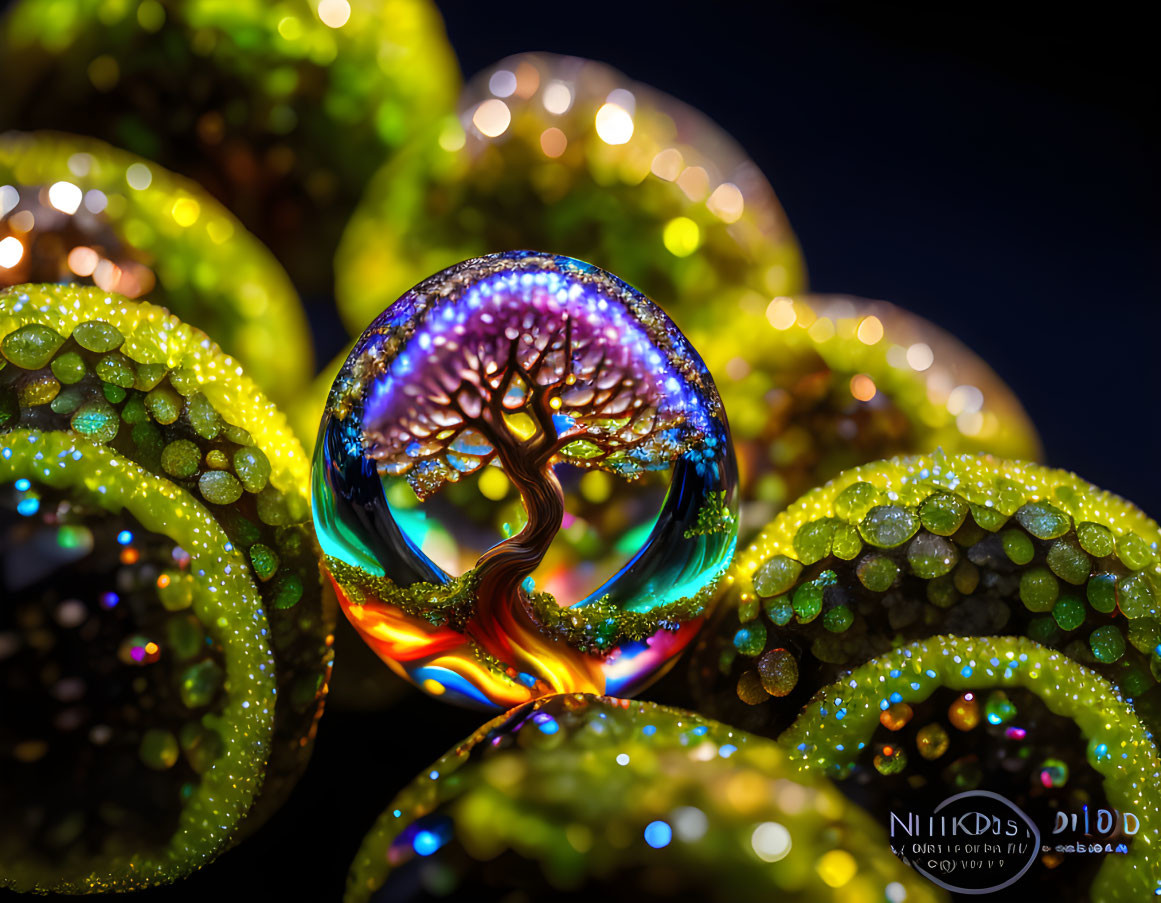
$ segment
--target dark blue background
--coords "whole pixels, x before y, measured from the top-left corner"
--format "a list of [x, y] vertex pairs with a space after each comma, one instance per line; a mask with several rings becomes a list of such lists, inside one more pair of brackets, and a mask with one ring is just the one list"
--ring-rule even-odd
[[[1050, 460], [1161, 513], [1161, 434], [1156, 407], [1161, 380], [1161, 317], [1157, 305], [1157, 167], [1152, 115], [1157, 99], [1147, 80], [1144, 23], [938, 15], [887, 4], [557, 3], [466, 2], [442, 3], [450, 37], [467, 76], [510, 52], [546, 50], [598, 58], [699, 108], [737, 138], [770, 177], [804, 246], [814, 289], [882, 298], [910, 308], [949, 330], [987, 359], [1023, 400], [1042, 432]], [[286, 807], [256, 836], [186, 883], [144, 895], [148, 900], [202, 900], [215, 893], [245, 900], [334, 900], [360, 839], [397, 788], [480, 723], [478, 716], [411, 697], [387, 715], [327, 712], [311, 767]]]

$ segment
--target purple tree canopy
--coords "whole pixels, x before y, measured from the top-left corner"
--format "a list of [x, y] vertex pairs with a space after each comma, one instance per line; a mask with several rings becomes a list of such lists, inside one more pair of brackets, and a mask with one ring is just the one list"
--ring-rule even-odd
[[703, 399], [660, 350], [650, 327], [600, 289], [555, 272], [529, 274], [498, 274], [478, 283], [457, 299], [441, 299], [427, 309], [367, 397], [362, 424], [365, 447], [386, 474], [405, 476], [419, 498], [427, 498], [446, 484], [496, 461], [508, 472], [531, 473], [561, 462], [601, 469], [630, 478], [648, 470], [663, 469], [704, 436], [709, 422]]

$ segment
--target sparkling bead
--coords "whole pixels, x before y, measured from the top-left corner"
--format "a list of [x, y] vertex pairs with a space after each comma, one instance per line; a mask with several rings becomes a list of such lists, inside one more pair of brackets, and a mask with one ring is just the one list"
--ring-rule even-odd
[[740, 628], [735, 634], [733, 644], [741, 654], [752, 657], [759, 655], [764, 649], [767, 636], [765, 625], [762, 621], [755, 621]]
[[756, 591], [762, 597], [778, 596], [790, 590], [795, 584], [802, 569], [801, 563], [787, 556], [777, 555], [765, 562], [754, 575], [753, 584]]
[[1058, 758], [1047, 758], [1038, 766], [1038, 777], [1042, 785], [1046, 788], [1059, 788], [1068, 784], [1069, 772], [1068, 765]]
[[920, 524], [919, 518], [912, 512], [900, 506], [875, 506], [868, 514], [860, 525], [860, 533], [869, 544], [882, 548], [894, 548], [900, 546], [909, 539], [918, 531]]
[[34, 322], [20, 327], [7, 334], [0, 345], [4, 357], [17, 366], [27, 370], [38, 370], [47, 366], [64, 341], [58, 333], [46, 326]]
[[114, 351], [124, 343], [124, 337], [120, 331], [110, 323], [99, 320], [89, 320], [76, 325], [72, 332], [72, 336], [82, 348], [95, 353], [102, 353]]
[[911, 720], [914, 714], [911, 706], [906, 703], [896, 703], [880, 713], [879, 719], [881, 724], [889, 730], [894, 731], [902, 730]]
[[893, 775], [901, 773], [906, 769], [908, 762], [905, 750], [897, 744], [887, 744], [880, 747], [873, 759], [874, 768], [882, 775]]
[[1093, 654], [1099, 662], [1109, 664], [1117, 661], [1124, 655], [1126, 648], [1125, 638], [1119, 627], [1115, 625], [1107, 625], [1096, 629], [1090, 634], [1089, 643]]
[[769, 695], [765, 689], [761, 678], [758, 672], [754, 670], [747, 670], [741, 674], [737, 682], [736, 691], [739, 699], [748, 705], [757, 705], [769, 700]]
[[1023, 573], [1020, 580], [1019, 591], [1020, 599], [1029, 611], [1038, 612], [1044, 612], [1051, 611], [1059, 595], [1059, 584], [1056, 578], [1046, 568], [1036, 567], [1028, 570]]
[[924, 759], [933, 760], [940, 758], [948, 750], [950, 743], [950, 738], [942, 725], [933, 722], [920, 728], [916, 735], [916, 743], [918, 751]]
[[778, 648], [769, 651], [762, 655], [758, 662], [757, 670], [764, 688], [769, 695], [776, 697], [786, 697], [796, 686], [798, 679], [798, 664], [793, 654], [785, 648]]
[[969, 692], [963, 694], [948, 707], [948, 720], [956, 728], [961, 731], [969, 731], [977, 727], [980, 721], [980, 707], [973, 693]]
[[934, 493], [926, 499], [920, 509], [921, 524], [930, 532], [940, 536], [951, 536], [963, 525], [969, 511], [967, 503], [957, 496], [949, 493]]
[[913, 573], [922, 579], [934, 579], [950, 572], [958, 562], [959, 554], [954, 545], [943, 537], [927, 533], [920, 533], [911, 542], [908, 548], [907, 557]]
[[1064, 535], [1072, 526], [1071, 518], [1064, 512], [1047, 502], [1031, 502], [1022, 506], [1016, 513], [1016, 520], [1033, 536], [1042, 540], [1050, 540]]
[[984, 707], [984, 715], [989, 724], [996, 726], [1006, 724], [1016, 716], [1017, 710], [1005, 692], [1001, 690], [996, 690], [988, 694]]
[[856, 570], [857, 577], [866, 588], [874, 592], [884, 592], [891, 587], [900, 571], [895, 562], [884, 556], [872, 553], [865, 556], [860, 560]]

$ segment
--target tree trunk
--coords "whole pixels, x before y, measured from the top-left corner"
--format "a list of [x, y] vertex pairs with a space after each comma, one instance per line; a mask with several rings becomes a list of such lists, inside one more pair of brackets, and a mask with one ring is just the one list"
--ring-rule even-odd
[[[519, 492], [529, 520], [518, 534], [498, 544], [483, 554], [478, 562], [479, 587], [483, 605], [501, 602], [540, 564], [562, 523], [564, 512], [564, 499], [562, 487], [551, 469], [524, 473], [504, 468]], [[484, 593], [485, 585], [496, 592]]]
[[477, 565], [476, 610], [465, 632], [505, 666], [536, 677], [535, 695], [551, 692], [604, 692], [604, 677], [601, 662], [570, 646], [565, 640], [546, 636], [533, 618], [521, 587], [525, 579], [539, 566], [561, 526], [565, 511], [563, 490], [550, 464], [557, 440], [546, 396], [541, 396], [535, 411], [543, 433], [530, 445], [504, 440], [509, 437], [490, 431], [501, 466], [520, 494], [528, 519], [521, 532], [483, 553]]

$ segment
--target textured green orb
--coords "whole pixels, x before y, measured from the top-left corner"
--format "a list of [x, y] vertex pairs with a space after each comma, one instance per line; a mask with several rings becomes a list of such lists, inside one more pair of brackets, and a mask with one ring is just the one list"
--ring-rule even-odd
[[[17, 643], [0, 661], [0, 695], [32, 701], [5, 714], [0, 731], [0, 887], [47, 892], [127, 890], [175, 880], [207, 862], [277, 809], [307, 763], [330, 669], [333, 613], [323, 602], [306, 496], [308, 463], [280, 413], [205, 334], [182, 323], [164, 309], [86, 287], [25, 285], [0, 291], [0, 411], [0, 538], [6, 549], [0, 633]], [[23, 388], [59, 371], [69, 373], [73, 408], [28, 399]]]
[[[1154, 780], [1161, 761], [1149, 731], [1113, 684], [1069, 657], [1020, 637], [935, 637], [901, 647], [856, 667], [837, 682], [820, 690], [778, 741], [801, 772], [834, 776], [885, 822], [889, 816], [881, 807], [901, 798], [918, 807], [933, 806], [957, 791], [981, 788], [1000, 793], [1033, 817], [1044, 835], [1055, 823], [1056, 807], [1105, 806], [1136, 815], [1141, 829], [1128, 839], [1128, 852], [1102, 857], [1090, 885], [1064, 884], [1060, 899], [1115, 903], [1148, 899], [1161, 883], [1161, 863], [1152, 852], [1161, 834], [1161, 795]], [[958, 707], [983, 705], [984, 719], [948, 713], [954, 737], [939, 720], [928, 720], [913, 735], [887, 720], [888, 711], [903, 704], [915, 710], [915, 722], [938, 718], [938, 709], [959, 692]], [[1036, 861], [1026, 879], [1032, 887], [1037, 880], [1075, 882], [1082, 872], [1052, 871]], [[915, 749], [927, 763], [952, 759], [941, 772], [908, 766], [907, 749]], [[1067, 835], [1056, 842], [1076, 842]]]
[[790, 756], [773, 743], [690, 713], [653, 704], [577, 694], [541, 698], [491, 721], [437, 761], [393, 800], [365, 839], [349, 874], [346, 901], [354, 903], [400, 892], [438, 871], [445, 892], [496, 896], [519, 889], [523, 900], [549, 901], [571, 893], [578, 899], [654, 899], [678, 892], [700, 900], [739, 903], [774, 899], [817, 903], [887, 899], [888, 888], [910, 901], [939, 901], [943, 894], [898, 862], [890, 852], [882, 830], [823, 779], [793, 773]]
[[[305, 316], [291, 281], [269, 251], [200, 186], [157, 165], [96, 140], [48, 132], [0, 134], [0, 240], [19, 241], [22, 254], [14, 266], [0, 269], [0, 287], [31, 282], [64, 282], [92, 285], [130, 297], [148, 297], [214, 337], [270, 395], [280, 401], [296, 398], [311, 376], [313, 353]], [[124, 337], [110, 324], [79, 324], [74, 339], [80, 349], [99, 355], [89, 360], [102, 380], [114, 386], [131, 389], [137, 376], [122, 350]], [[7, 337], [5, 354], [40, 368], [35, 356], [54, 355], [51, 338], [34, 332], [46, 328], [35, 324]], [[60, 381], [71, 385], [83, 375], [75, 353], [53, 367]]]
[[12, 4], [0, 26], [0, 129], [55, 129], [94, 136], [196, 180], [226, 204], [290, 268], [298, 285], [329, 291], [330, 260], [342, 225], [375, 169], [417, 130], [451, 112], [460, 77], [436, 7], [428, 0], [354, 0], [321, 4], [315, 0], [235, 0], [149, 0], [123, 3], [104, 0], [23, 0]]
[[[932, 324], [889, 303], [841, 296], [800, 295], [748, 300], [731, 310], [722, 305], [706, 307], [717, 319], [685, 329], [714, 376], [730, 415], [732, 434], [738, 450], [743, 492], [743, 539], [749, 537], [796, 498], [847, 469], [881, 458], [942, 448], [949, 453], [988, 451], [1023, 460], [1035, 460], [1041, 455], [1036, 432], [1017, 399], [989, 367], [970, 350]], [[837, 519], [857, 531], [834, 529], [832, 548], [849, 559], [857, 555], [857, 540], [869, 541], [864, 531], [905, 542], [914, 516], [934, 535], [951, 536], [967, 516], [967, 507], [949, 497], [929, 499], [927, 510], [909, 511], [898, 523], [890, 520], [891, 501], [869, 483], [846, 486], [846, 497], [834, 499]], [[876, 506], [885, 509], [867, 521]]]
[[[1161, 693], [1151, 667], [1160, 630], [1161, 528], [1133, 505], [1062, 471], [980, 455], [937, 454], [896, 458], [845, 471], [828, 484], [810, 492], [776, 518], [735, 561], [733, 589], [695, 650], [692, 676], [696, 697], [706, 712], [750, 729], [774, 735], [793, 719], [796, 707], [828, 680], [905, 642], [937, 634], [1025, 636], [1053, 647], [1094, 668], [1129, 695], [1148, 725], [1161, 727]], [[784, 699], [756, 692], [762, 686], [746, 677], [769, 649], [795, 650], [800, 674], [813, 676]], [[854, 555], [841, 554], [834, 541], [845, 527], [857, 530], [864, 544]], [[741, 621], [757, 602], [762, 610], [758, 621]], [[747, 643], [732, 641], [744, 625]], [[722, 654], [727, 647], [737, 653], [727, 661]], [[746, 692], [734, 692], [744, 678]]]
[[613, 272], [658, 301], [684, 330], [733, 310], [748, 291], [766, 299], [802, 289], [805, 280], [798, 246], [771, 187], [739, 147], [701, 113], [602, 64], [580, 58], [534, 53], [506, 58], [484, 70], [464, 88], [456, 118], [448, 117], [378, 173], [345, 233], [336, 263], [339, 305], [353, 334], [422, 277], [479, 254], [510, 248], [544, 248], [584, 260]]

